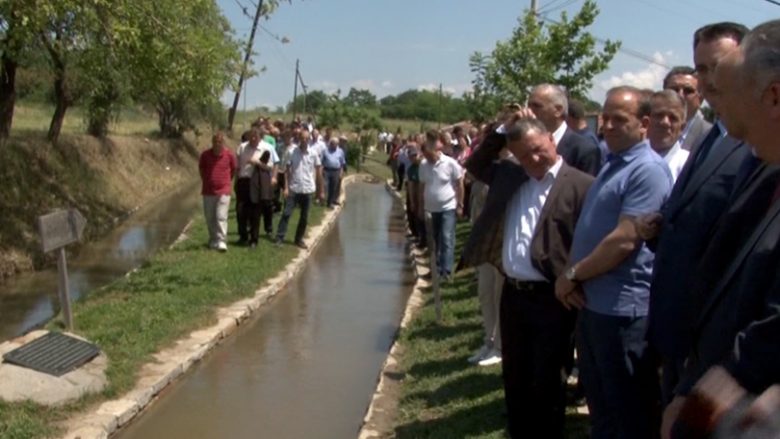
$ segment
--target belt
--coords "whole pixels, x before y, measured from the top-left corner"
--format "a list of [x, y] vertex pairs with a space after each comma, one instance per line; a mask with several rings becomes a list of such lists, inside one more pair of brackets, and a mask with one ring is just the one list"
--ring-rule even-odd
[[341, 170], [341, 168], [325, 168], [326, 171], [337, 171]]
[[544, 281], [525, 281], [506, 277], [505, 282], [517, 291], [524, 293], [548, 293], [554, 290], [554, 285], [552, 282]]

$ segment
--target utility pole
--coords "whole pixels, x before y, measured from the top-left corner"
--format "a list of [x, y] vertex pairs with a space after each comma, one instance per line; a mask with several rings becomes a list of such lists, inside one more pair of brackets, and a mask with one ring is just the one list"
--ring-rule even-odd
[[239, 102], [241, 91], [244, 81], [249, 60], [251, 56], [253, 44], [259, 20], [262, 10], [263, 0], [259, 0], [256, 13], [247, 46], [242, 70], [241, 70], [237, 89], [231, 109], [229, 110], [228, 121], [228, 126], [227, 128], [228, 132], [232, 132], [234, 119]]
[[537, 0], [531, 0], [531, 4], [530, 8], [532, 13], [535, 15], [536, 15], [537, 11]]
[[299, 59], [296, 59], [296, 65], [294, 85], [294, 95], [292, 103], [292, 112], [293, 114], [292, 121], [295, 121], [295, 119], [297, 111], [297, 90], [299, 78]]
[[442, 110], [443, 90], [442, 83], [440, 83], [439, 86], [439, 100], [438, 105], [439, 103], [438, 114], [438, 128], [441, 129], [442, 117]]

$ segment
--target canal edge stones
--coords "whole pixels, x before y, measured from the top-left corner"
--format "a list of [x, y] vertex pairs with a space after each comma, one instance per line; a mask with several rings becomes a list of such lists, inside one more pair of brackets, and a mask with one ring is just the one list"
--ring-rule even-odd
[[[358, 433], [358, 439], [369, 439], [391, 437], [399, 396], [400, 384], [405, 374], [398, 363], [403, 353], [403, 348], [399, 342], [398, 336], [401, 329], [407, 327], [418, 311], [424, 305], [423, 289], [430, 286], [430, 282], [425, 280], [425, 276], [430, 272], [428, 261], [425, 252], [417, 250], [410, 246], [409, 257], [416, 276], [416, 281], [411, 294], [407, 302], [399, 327], [394, 336], [394, 340], [378, 377], [378, 382], [363, 420], [363, 423]], [[386, 188], [390, 194], [397, 198], [405, 208], [402, 195], [393, 188], [391, 180], [387, 180]]]
[[[310, 228], [307, 234], [309, 249], [301, 249], [296, 257], [274, 277], [266, 281], [250, 298], [241, 300], [217, 310], [217, 323], [209, 327], [196, 330], [190, 333], [188, 337], [179, 340], [171, 347], [153, 355], [155, 362], [145, 364], [139, 372], [138, 379], [134, 388], [117, 399], [106, 401], [69, 419], [64, 423], [65, 433], [62, 439], [104, 439], [109, 437], [150, 406], [164, 389], [187, 371], [225, 338], [231, 335], [256, 311], [271, 300], [278, 293], [299, 273], [305, 268], [305, 262], [335, 224], [346, 200], [346, 191], [342, 191], [340, 198], [341, 204], [332, 210], [327, 210], [321, 224]], [[344, 178], [343, 183], [344, 188], [355, 182], [368, 181], [372, 178], [364, 174], [354, 174]]]

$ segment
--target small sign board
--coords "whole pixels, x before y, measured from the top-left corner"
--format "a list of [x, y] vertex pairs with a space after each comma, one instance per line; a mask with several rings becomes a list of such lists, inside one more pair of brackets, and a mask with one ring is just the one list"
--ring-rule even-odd
[[86, 220], [77, 209], [72, 209], [68, 210], [61, 210], [45, 215], [38, 217], [38, 226], [42, 244], [42, 248], [44, 253], [52, 251], [77, 241], [81, 239], [86, 224]]

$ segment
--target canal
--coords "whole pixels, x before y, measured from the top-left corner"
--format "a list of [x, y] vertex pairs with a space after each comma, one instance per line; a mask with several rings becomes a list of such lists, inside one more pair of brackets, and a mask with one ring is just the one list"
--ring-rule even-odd
[[184, 377], [167, 389], [148, 411], [116, 436], [122, 439], [143, 438], [347, 438], [356, 436], [375, 387], [378, 375], [393, 339], [415, 279], [406, 259], [404, 218], [400, 205], [380, 185], [359, 183], [347, 187], [347, 202], [336, 225], [310, 257], [304, 270], [270, 303], [263, 308], [233, 336], [227, 339]]
[[[68, 260], [70, 280], [69, 284], [72, 301], [78, 300], [94, 289], [110, 283], [140, 265], [157, 251], [172, 244], [195, 213], [201, 210], [200, 183], [192, 183], [164, 194], [133, 213], [116, 228], [98, 240], [85, 244], [78, 252], [77, 256]], [[0, 286], [0, 342], [22, 334], [46, 322], [59, 312], [59, 302], [57, 290], [57, 272], [54, 268], [18, 275]]]

